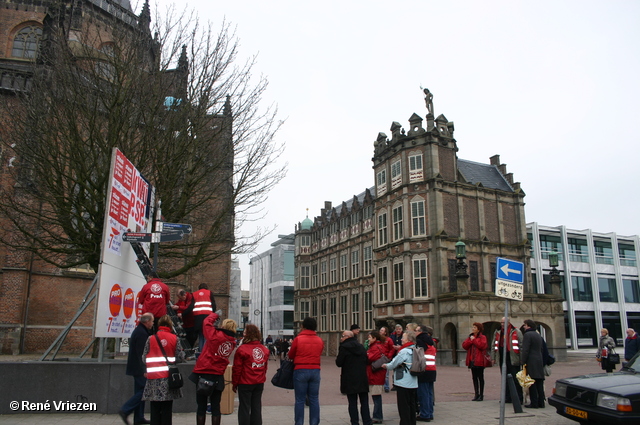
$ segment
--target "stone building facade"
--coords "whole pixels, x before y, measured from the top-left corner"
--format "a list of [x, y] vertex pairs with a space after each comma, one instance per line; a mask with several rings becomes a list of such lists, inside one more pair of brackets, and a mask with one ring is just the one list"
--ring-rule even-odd
[[[439, 341], [439, 360], [446, 364], [463, 364], [466, 354], [461, 345], [474, 322], [484, 323], [487, 335], [492, 335], [504, 313], [505, 300], [494, 295], [497, 256], [524, 262], [526, 272], [524, 302], [510, 302], [514, 321], [519, 327], [524, 319], [531, 318], [538, 323], [550, 347], [562, 358], [566, 350], [561, 297], [557, 295], [536, 294], [532, 287], [529, 260], [529, 244], [524, 213], [524, 192], [495, 154], [487, 165], [458, 158], [458, 143], [454, 137], [454, 125], [443, 115], [434, 118], [432, 95], [425, 89], [427, 110], [426, 121], [414, 113], [409, 119], [409, 130], [405, 131], [400, 123], [392, 122], [390, 137], [380, 132], [374, 144], [373, 164], [375, 187], [335, 209], [327, 202], [320, 216], [300, 222], [296, 231], [296, 297], [299, 321], [308, 313], [319, 318], [321, 334], [332, 354], [339, 341], [339, 332], [357, 321], [363, 330], [414, 322], [432, 326]], [[456, 245], [459, 240], [465, 242], [468, 279], [456, 278]], [[361, 261], [358, 253], [370, 248], [373, 258]], [[329, 272], [328, 280], [321, 279], [327, 263]], [[324, 299], [329, 307], [323, 309]]]
[[[50, 30], [58, 25], [65, 25], [66, 45], [71, 52], [92, 51], [98, 56], [106, 52], [116, 33], [110, 25], [119, 25], [118, 34], [128, 31], [136, 32], [139, 40], [141, 33], [149, 39], [139, 58], [145, 70], [153, 71], [157, 65], [158, 48], [150, 29], [151, 14], [148, 0], [144, 2], [140, 15], [135, 15], [129, 0], [74, 0], [58, 1], [0, 0], [0, 102], [12, 102], [18, 94], [31, 90], [31, 80], [37, 61], [38, 49], [45, 48], [56, 32]], [[14, 250], [0, 244], [0, 295], [5, 306], [0, 313], [0, 354], [41, 353], [50, 345], [74, 316], [86, 296], [95, 275], [94, 270], [84, 267], [62, 270], [49, 265], [30, 254]], [[217, 297], [218, 307], [228, 312], [231, 275], [231, 248], [234, 242], [232, 213], [223, 227], [225, 235], [221, 240], [222, 251], [228, 251], [215, 260], [197, 267], [179, 277], [168, 281], [174, 301], [179, 289], [195, 290], [200, 283], [206, 282]], [[85, 310], [68, 334], [60, 352], [79, 353], [93, 339], [94, 303]], [[188, 77], [186, 51], [184, 48], [177, 68], [165, 70], [163, 76], [167, 95], [178, 99], [186, 88]], [[8, 171], [16, 158], [3, 146], [0, 169], [0, 184], [6, 187], [16, 186]], [[230, 107], [225, 104], [225, 114], [206, 117], [230, 129], [232, 122]], [[230, 130], [221, 146], [231, 146]], [[101, 41], [100, 45], [81, 45], [86, 40]], [[191, 223], [197, 232], [201, 223]]]

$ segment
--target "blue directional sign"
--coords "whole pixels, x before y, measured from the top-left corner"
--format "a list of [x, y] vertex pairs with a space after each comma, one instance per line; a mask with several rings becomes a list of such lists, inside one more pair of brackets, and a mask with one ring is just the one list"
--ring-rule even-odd
[[497, 274], [496, 278], [518, 283], [524, 283], [524, 263], [516, 261], [498, 257], [497, 260]]
[[179, 231], [185, 234], [191, 234], [192, 232], [192, 227], [190, 224], [174, 223], [163, 222], [160, 227], [160, 231], [164, 232]]

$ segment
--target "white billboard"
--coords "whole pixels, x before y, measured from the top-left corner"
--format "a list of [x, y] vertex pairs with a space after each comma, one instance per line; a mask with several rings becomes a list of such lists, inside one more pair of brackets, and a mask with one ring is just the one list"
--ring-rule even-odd
[[[152, 222], [152, 211], [154, 203], [154, 188], [139, 172], [120, 150], [113, 148], [111, 167], [106, 203], [107, 207], [105, 217], [99, 274], [99, 288], [94, 329], [96, 337], [129, 337], [136, 325], [141, 312], [138, 300], [139, 292], [146, 282], [136, 262], [137, 258], [129, 242], [122, 242], [122, 235], [126, 232], [151, 232]], [[149, 244], [142, 244], [146, 252], [149, 252]]]

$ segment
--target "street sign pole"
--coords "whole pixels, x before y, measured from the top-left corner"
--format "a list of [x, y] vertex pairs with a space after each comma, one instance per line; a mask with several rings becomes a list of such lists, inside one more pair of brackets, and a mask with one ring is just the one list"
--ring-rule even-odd
[[504, 326], [502, 334], [503, 340], [503, 355], [502, 357], [503, 361], [501, 367], [501, 384], [500, 407], [500, 417], [499, 424], [504, 425], [505, 413], [505, 407], [507, 375], [506, 358], [507, 360], [507, 335], [509, 327], [509, 299], [505, 299], [505, 311], [504, 315], [505, 319]]

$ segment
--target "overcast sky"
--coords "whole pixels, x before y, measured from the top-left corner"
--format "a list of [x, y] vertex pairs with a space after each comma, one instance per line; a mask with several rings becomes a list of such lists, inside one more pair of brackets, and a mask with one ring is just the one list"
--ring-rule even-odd
[[[396, 120], [408, 130], [408, 119], [414, 112], [424, 118], [426, 113], [421, 86], [431, 89], [435, 113], [454, 122], [460, 158], [485, 163], [497, 153], [526, 193], [526, 222], [630, 235], [640, 234], [638, 185], [640, 181], [639, 145], [640, 87], [640, 1], [402, 1], [311, 1], [245, 0], [234, 1], [188, 0], [184, 3], [198, 11], [200, 20], [219, 26], [223, 19], [235, 24], [243, 55], [259, 54], [257, 70], [270, 80], [264, 104], [275, 103], [286, 122], [277, 138], [287, 144], [284, 158], [289, 164], [288, 176], [274, 189], [265, 207], [269, 211], [262, 227], [279, 226], [256, 251], [264, 252], [279, 234], [294, 233], [295, 224], [305, 219], [307, 207], [311, 218], [318, 215], [326, 200], [338, 205], [375, 184], [372, 168], [373, 143], [380, 131], [390, 135], [389, 127]], [[243, 289], [249, 289], [248, 256], [240, 256]], [[160, 8], [171, 0], [159, 0]]]

